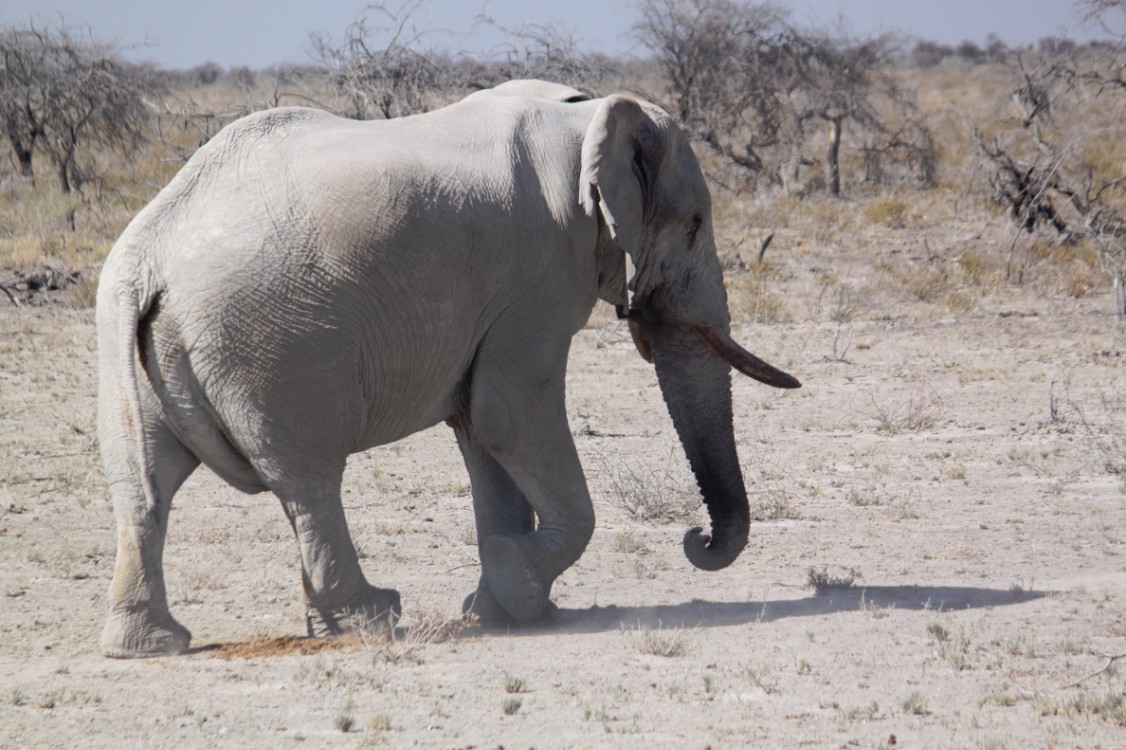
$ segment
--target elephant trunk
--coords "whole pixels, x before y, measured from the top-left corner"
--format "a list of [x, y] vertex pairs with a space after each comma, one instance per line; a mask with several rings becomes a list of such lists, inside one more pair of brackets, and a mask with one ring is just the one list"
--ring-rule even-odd
[[646, 326], [661, 391], [707, 507], [711, 523], [710, 537], [699, 528], [689, 529], [684, 539], [685, 555], [695, 567], [705, 570], [719, 570], [731, 564], [746, 546], [749, 533], [749, 505], [736, 450], [733, 430], [730, 365], [694, 332], [672, 326]]

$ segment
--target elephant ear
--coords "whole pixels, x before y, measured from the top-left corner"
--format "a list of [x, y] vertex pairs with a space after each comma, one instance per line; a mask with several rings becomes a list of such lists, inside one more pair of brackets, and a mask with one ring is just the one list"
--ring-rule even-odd
[[641, 160], [640, 127], [647, 118], [640, 105], [631, 98], [615, 95], [603, 100], [588, 127], [582, 145], [579, 187], [579, 200], [587, 215], [594, 217], [599, 210], [615, 243], [630, 255], [636, 266], [645, 206], [646, 178]]

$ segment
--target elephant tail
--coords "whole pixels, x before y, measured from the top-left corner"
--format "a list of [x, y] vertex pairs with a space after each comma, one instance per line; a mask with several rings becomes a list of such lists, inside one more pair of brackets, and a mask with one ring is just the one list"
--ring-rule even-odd
[[141, 379], [145, 363], [139, 335], [143, 320], [159, 297], [159, 290], [143, 272], [138, 273], [144, 263], [131, 253], [113, 253], [103, 267], [97, 298], [97, 318], [99, 353], [99, 436], [111, 481], [124, 478], [121, 473], [126, 472], [141, 485], [146, 507], [154, 508], [158, 501], [153, 475], [153, 458], [145, 437], [145, 412], [142, 406]]

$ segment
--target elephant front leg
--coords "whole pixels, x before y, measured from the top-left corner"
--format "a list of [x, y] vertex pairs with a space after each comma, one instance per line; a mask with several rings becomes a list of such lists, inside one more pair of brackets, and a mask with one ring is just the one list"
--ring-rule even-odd
[[364, 578], [347, 526], [338, 491], [315, 500], [294, 501], [286, 498], [290, 495], [284, 491], [278, 492], [297, 538], [301, 555], [303, 588], [306, 601], [306, 621], [308, 635], [314, 637], [331, 637], [346, 634], [381, 635], [390, 631], [402, 613], [399, 591], [374, 587]]
[[501, 533], [489, 535], [479, 541], [483, 577], [497, 600], [515, 621], [524, 624], [534, 622], [555, 609], [549, 598], [554, 580], [579, 559], [593, 533], [594, 523], [593, 509], [579, 462], [568, 432], [564, 440], [552, 446], [549, 454], [539, 451], [503, 456], [500, 460], [518, 487], [522, 487], [538, 518], [537, 530], [526, 534]]
[[[456, 422], [451, 422], [471, 480], [479, 553], [483, 559], [489, 555], [485, 550], [485, 541], [495, 536], [523, 536], [534, 532], [535, 516], [532, 507], [509, 475], [483, 447], [470, 429]], [[476, 591], [467, 596], [463, 604], [463, 612], [476, 614], [481, 624], [490, 627], [501, 627], [516, 624], [516, 620], [496, 598], [485, 574], [481, 574]]]
[[[555, 579], [581, 557], [594, 529], [593, 507], [567, 422], [563, 400], [562, 368], [556, 378], [537, 381], [534, 388], [524, 390], [509, 383], [501, 387], [478, 370], [471, 399], [469, 439], [460, 437], [472, 480], [482, 572], [478, 595], [490, 596], [516, 623], [532, 623], [554, 609], [549, 597]], [[475, 609], [484, 613], [492, 602], [487, 599]], [[535, 531], [528, 505], [538, 519]]]

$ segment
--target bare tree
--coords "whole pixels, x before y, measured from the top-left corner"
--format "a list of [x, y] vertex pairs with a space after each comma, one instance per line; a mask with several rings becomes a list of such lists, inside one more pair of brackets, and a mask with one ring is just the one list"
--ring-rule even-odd
[[684, 126], [732, 162], [792, 191], [798, 189], [800, 168], [818, 163], [810, 154], [809, 122], [822, 122], [826, 135], [823, 157], [826, 187], [833, 196], [841, 192], [840, 154], [846, 123], [853, 127], [863, 147], [867, 175], [874, 178], [883, 175], [882, 164], [891, 159], [902, 159], [929, 181], [933, 173], [933, 143], [920, 115], [884, 72], [893, 44], [889, 37], [861, 40], [802, 30], [791, 24], [786, 10], [768, 3], [733, 0], [642, 0], [633, 33], [654, 55], [667, 81], [673, 108]]
[[24, 175], [32, 176], [32, 153], [38, 149], [54, 166], [60, 189], [65, 193], [79, 189], [93, 174], [93, 148], [132, 148], [140, 142], [150, 117], [143, 100], [150, 83], [143, 69], [122, 62], [112, 46], [84, 38], [62, 26], [37, 27], [9, 27], [0, 32], [0, 53], [4, 65], [0, 72], [0, 110], [7, 138]]
[[475, 25], [491, 26], [505, 36], [505, 41], [483, 58], [458, 60], [460, 67], [474, 69], [470, 78], [462, 78], [470, 88], [480, 88], [516, 78], [537, 78], [554, 81], [590, 91], [597, 90], [614, 71], [609, 58], [583, 50], [573, 32], [567, 29], [538, 24], [527, 24], [514, 28], [506, 27], [490, 16], [480, 15]]
[[778, 47], [777, 41], [785, 34], [786, 11], [772, 5], [739, 3], [732, 0], [643, 0], [638, 7], [640, 16], [633, 26], [633, 35], [653, 53], [667, 83], [673, 111], [682, 125], [737, 165], [759, 173], [767, 168], [762, 150], [777, 145], [783, 121], [777, 87], [773, 86], [774, 78], [765, 79], [755, 74]]
[[43, 136], [40, 118], [45, 105], [42, 99], [42, 91], [37, 84], [37, 71], [44, 66], [45, 52], [36, 35], [29, 29], [10, 27], [0, 31], [0, 114], [6, 137], [18, 164], [20, 175], [33, 180], [33, 157], [37, 140]]
[[826, 129], [825, 177], [828, 192], [835, 196], [840, 194], [840, 148], [846, 122], [876, 135], [884, 135], [887, 129], [876, 106], [876, 97], [881, 94], [896, 98], [896, 90], [889, 78], [881, 74], [881, 68], [886, 64], [891, 45], [886, 37], [855, 42], [846, 38], [823, 35], [793, 33], [779, 51], [785, 62], [787, 101], [799, 121], [820, 120]]
[[338, 43], [321, 34], [311, 34], [313, 56], [324, 66], [333, 89], [344, 99], [344, 114], [359, 119], [367, 119], [377, 116], [387, 119], [423, 112], [434, 106], [433, 94], [447, 86], [446, 75], [450, 67], [448, 57], [424, 44], [433, 32], [416, 24], [413, 18], [423, 0], [407, 0], [394, 9], [382, 2], [370, 5], [346, 29], [343, 41]]
[[[987, 140], [975, 127], [975, 137], [986, 164], [994, 201], [1009, 213], [1017, 229], [1009, 248], [1008, 277], [1015, 282], [1023, 279], [1023, 268], [1015, 264], [1016, 252], [1022, 234], [1040, 235], [1042, 229], [1050, 229], [1061, 244], [1089, 241], [1099, 252], [1100, 261], [1116, 287], [1116, 315], [1126, 319], [1126, 177], [1118, 150], [1126, 135], [1126, 31], [1120, 29], [1118, 41], [1083, 48], [1052, 46], [1049, 51], [1016, 55], [1010, 69], [1014, 79], [1012, 103], [1020, 114], [1019, 126], [1002, 128]], [[1122, 0], [1085, 0], [1076, 4], [1088, 19], [1110, 29], [1115, 20], [1126, 21], [1126, 3]]]
[[[414, 22], [423, 0], [407, 0], [392, 8], [386, 1], [368, 5], [356, 21], [349, 25], [340, 44], [321, 34], [311, 34], [312, 53], [328, 76], [332, 88], [343, 101], [342, 114], [359, 119], [400, 117], [426, 111], [459, 95], [517, 77], [539, 77], [587, 89], [597, 86], [611, 70], [606, 57], [583, 52], [573, 34], [549, 26], [529, 24], [509, 29], [487, 15], [478, 15], [469, 32], [427, 28]], [[506, 40], [484, 55], [469, 55], [459, 50], [446, 50], [431, 41], [444, 40], [457, 46], [482, 25], [499, 30]]]

